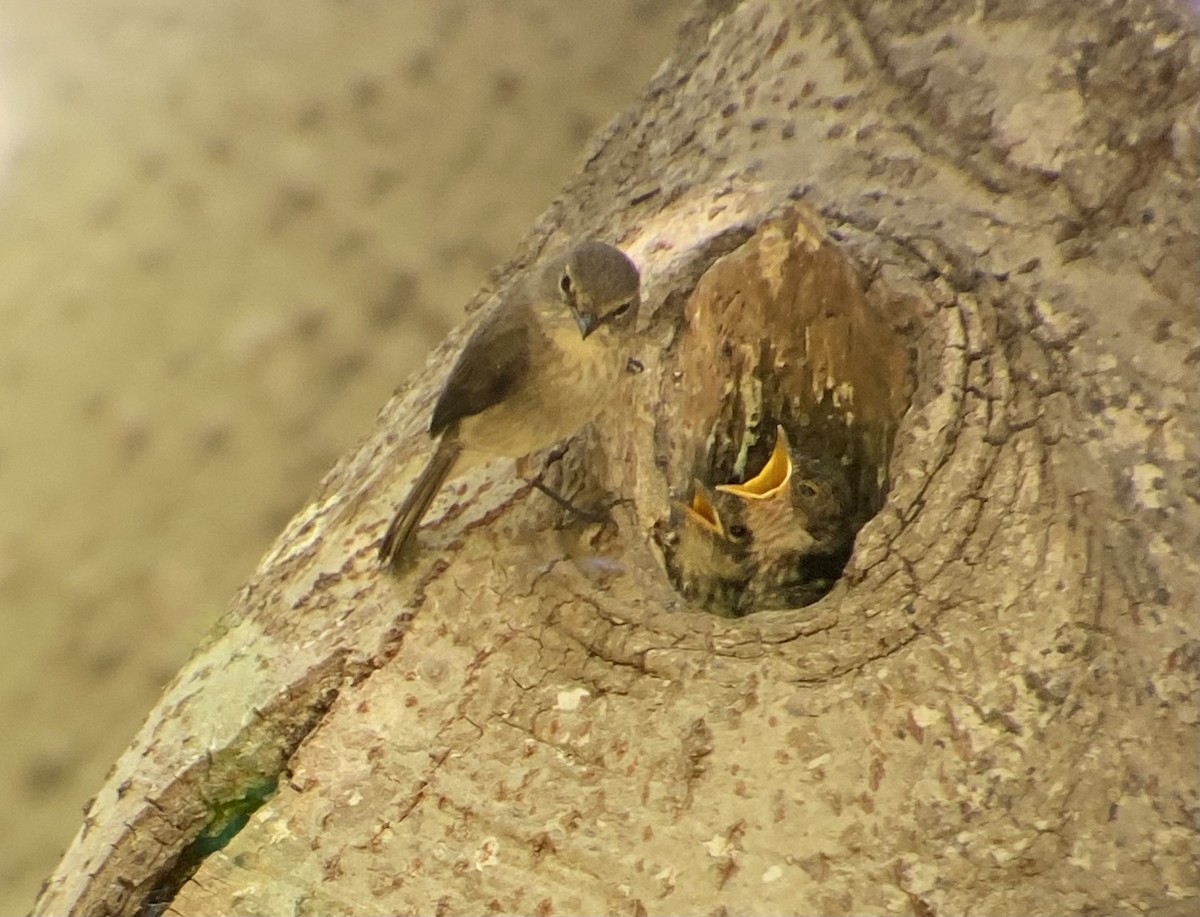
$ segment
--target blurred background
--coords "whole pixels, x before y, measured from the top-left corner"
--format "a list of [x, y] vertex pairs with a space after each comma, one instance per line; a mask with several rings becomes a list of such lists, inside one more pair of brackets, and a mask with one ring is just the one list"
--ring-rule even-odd
[[381, 405], [452, 325], [489, 268], [502, 261], [573, 170], [588, 136], [634, 98], [672, 47], [684, 0], [295, 0], [279, 5], [229, 0], [0, 0], [0, 913], [24, 913], [81, 821], [81, 808], [175, 671], [336, 457], [368, 432]]

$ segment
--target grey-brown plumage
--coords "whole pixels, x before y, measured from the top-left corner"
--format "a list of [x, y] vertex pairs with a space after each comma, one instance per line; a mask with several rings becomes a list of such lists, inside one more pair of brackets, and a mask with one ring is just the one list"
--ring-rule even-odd
[[715, 507], [716, 495], [700, 481], [694, 481], [691, 505], [676, 502], [672, 505], [671, 524], [675, 537], [670, 570], [676, 587], [686, 598], [720, 614], [735, 615], [740, 613], [746, 596], [751, 573], [747, 538], [729, 533]]
[[833, 458], [812, 456], [791, 447], [784, 429], [780, 426], [772, 454], [760, 472], [742, 484], [721, 484], [712, 490], [695, 481], [691, 506], [676, 503], [670, 520], [676, 537], [670, 568], [676, 587], [688, 598], [721, 615], [738, 616], [760, 609], [804, 606], [823, 596], [838, 578], [852, 550], [854, 535], [850, 520], [852, 493], [843, 466]]
[[743, 484], [717, 485], [716, 505], [728, 532], [744, 541], [750, 573], [746, 603], [756, 608], [796, 607], [811, 603], [828, 591], [841, 572], [853, 549], [854, 533], [851, 525], [852, 493], [844, 467], [835, 459], [792, 447], [782, 426], [778, 427], [774, 451], [760, 473]]
[[520, 457], [549, 446], [576, 431], [597, 413], [599, 400], [624, 372], [628, 356], [624, 346], [636, 325], [639, 296], [639, 274], [629, 257], [606, 243], [588, 241], [537, 267], [514, 286], [467, 340], [434, 406], [429, 435], [440, 438], [432, 457], [392, 520], [379, 549], [380, 563], [395, 565], [445, 479], [495, 457]]

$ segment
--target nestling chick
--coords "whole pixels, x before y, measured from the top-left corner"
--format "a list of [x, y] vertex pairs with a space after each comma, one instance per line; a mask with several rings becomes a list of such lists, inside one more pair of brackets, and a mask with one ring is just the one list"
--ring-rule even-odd
[[695, 480], [691, 504], [673, 503], [671, 523], [676, 539], [671, 568], [676, 588], [687, 598], [718, 614], [733, 616], [741, 614], [750, 572], [747, 538], [731, 536], [726, 530], [714, 505], [712, 492]]
[[807, 455], [792, 447], [782, 426], [778, 427], [773, 452], [761, 471], [743, 484], [723, 484], [716, 487], [718, 494], [728, 496], [717, 504], [727, 532], [744, 534], [750, 569], [750, 603], [755, 607], [793, 607], [811, 603], [825, 593], [838, 578], [853, 549], [854, 534], [850, 520], [854, 497], [842, 464], [831, 457]]
[[687, 598], [718, 614], [737, 617], [758, 609], [798, 607], [812, 603], [825, 594], [837, 580], [852, 550], [854, 533], [849, 520], [853, 494], [841, 463], [829, 458], [806, 456], [791, 447], [785, 431], [779, 426], [774, 448], [763, 468], [743, 484], [720, 484], [712, 491], [696, 480], [691, 504], [674, 503], [671, 522], [677, 538], [671, 558], [671, 571], [677, 588]]

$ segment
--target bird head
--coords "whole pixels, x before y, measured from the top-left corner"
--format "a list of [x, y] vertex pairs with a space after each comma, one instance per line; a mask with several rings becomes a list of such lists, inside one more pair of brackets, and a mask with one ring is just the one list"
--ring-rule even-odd
[[631, 260], [617, 248], [598, 241], [587, 241], [574, 247], [552, 267], [549, 279], [555, 284], [560, 301], [570, 312], [583, 338], [587, 338], [600, 329], [607, 328], [617, 331], [635, 328], [640, 303], [638, 270]]
[[701, 482], [695, 481], [690, 505], [680, 502], [673, 503], [672, 522], [675, 542], [671, 566], [677, 588], [686, 597], [720, 614], [733, 615], [739, 614], [743, 606], [744, 589], [750, 573], [745, 540], [729, 535], [715, 505], [712, 493]]

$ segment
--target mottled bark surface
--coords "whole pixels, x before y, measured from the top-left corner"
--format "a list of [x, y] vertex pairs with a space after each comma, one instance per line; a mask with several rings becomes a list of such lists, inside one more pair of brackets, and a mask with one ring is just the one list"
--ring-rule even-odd
[[[422, 427], [459, 333], [384, 413], [373, 437], [336, 467], [244, 589], [221, 627], [180, 674], [89, 810], [86, 825], [38, 904], [40, 913], [126, 913], [167, 905], [176, 913], [1194, 913], [1196, 906], [1197, 436], [1197, 32], [1185, 8], [1148, 2], [1083, 6], [747, 2], [697, 18], [640, 103], [618, 120], [532, 235], [525, 262], [545, 245], [591, 233], [620, 240], [644, 269], [644, 369], [560, 463], [561, 484], [629, 496], [607, 529], [571, 523], [501, 464], [459, 481], [428, 518], [418, 558], [397, 578], [376, 571], [373, 546], [429, 447]], [[692, 610], [669, 587], [652, 531], [687, 485], [712, 429], [737, 420], [752, 378], [787, 380], [773, 395], [801, 413], [836, 390], [860, 421], [862, 452], [886, 464], [890, 486], [835, 590], [813, 606], [724, 620]], [[180, 854], [204, 828], [275, 786], [275, 794], [178, 890]]]

